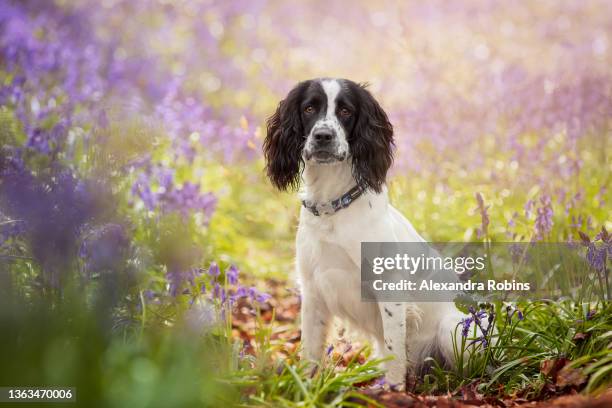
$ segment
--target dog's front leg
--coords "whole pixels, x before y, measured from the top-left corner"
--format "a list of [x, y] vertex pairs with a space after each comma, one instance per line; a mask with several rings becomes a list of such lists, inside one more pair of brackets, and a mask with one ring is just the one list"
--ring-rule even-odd
[[407, 334], [406, 327], [406, 311], [405, 304], [392, 302], [379, 302], [379, 307], [382, 319], [383, 327], [383, 339], [384, 343], [381, 348], [384, 354], [384, 357], [393, 356], [392, 360], [386, 362], [385, 367], [387, 371], [386, 376], [387, 382], [393, 387], [399, 390], [405, 390], [407, 369], [408, 367], [406, 338]]
[[323, 300], [315, 289], [305, 285], [302, 289], [301, 327], [302, 357], [313, 361], [319, 361], [322, 357], [330, 319], [330, 314]]

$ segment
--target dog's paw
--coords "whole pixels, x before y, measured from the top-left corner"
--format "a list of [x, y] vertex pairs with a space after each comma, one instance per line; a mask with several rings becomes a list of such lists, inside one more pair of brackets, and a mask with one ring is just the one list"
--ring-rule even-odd
[[396, 357], [396, 359], [386, 362], [386, 373], [385, 378], [387, 383], [393, 390], [400, 391], [404, 391], [406, 388], [406, 381], [407, 369], [405, 364], [400, 361]]
[[405, 383], [399, 383], [397, 384], [389, 384], [389, 389], [390, 391], [399, 392], [403, 392], [406, 390], [406, 386]]
[[392, 373], [388, 373], [385, 377], [385, 385], [389, 387], [387, 388], [392, 391], [406, 391], [406, 382], [405, 373], [398, 373], [394, 376]]

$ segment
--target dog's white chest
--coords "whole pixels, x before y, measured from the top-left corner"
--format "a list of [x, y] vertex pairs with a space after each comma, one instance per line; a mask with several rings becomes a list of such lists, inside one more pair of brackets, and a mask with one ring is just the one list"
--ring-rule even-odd
[[313, 238], [320, 242], [319, 243], [327, 241], [328, 242], [332, 240], [332, 234], [334, 233], [335, 229], [333, 220], [329, 217], [310, 217], [304, 221], [305, 226], [304, 227], [308, 229]]
[[332, 221], [323, 219], [316, 219], [316, 224], [305, 223], [300, 225], [297, 243], [298, 261], [300, 265], [300, 280], [308, 283], [314, 290], [318, 302], [324, 303], [331, 314], [349, 322], [353, 326], [358, 328], [369, 334], [374, 334], [380, 330], [380, 316], [375, 304], [361, 301], [361, 289], [360, 268], [351, 257], [335, 235], [343, 231], [341, 226], [334, 225]]

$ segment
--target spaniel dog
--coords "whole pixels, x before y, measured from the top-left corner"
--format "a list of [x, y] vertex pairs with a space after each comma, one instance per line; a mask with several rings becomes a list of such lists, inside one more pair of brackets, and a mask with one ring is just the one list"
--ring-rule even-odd
[[296, 265], [302, 293], [301, 325], [303, 358], [318, 360], [323, 356], [327, 332], [333, 317], [340, 317], [373, 339], [380, 355], [394, 357], [386, 363], [387, 381], [399, 388], [405, 387], [407, 373], [422, 374], [429, 356], [446, 366], [453, 361], [452, 333], [463, 316], [452, 303], [425, 303], [365, 302], [361, 300], [360, 261], [361, 242], [420, 242], [424, 241], [406, 218], [390, 204], [385, 183], [387, 172], [393, 161], [393, 129], [386, 114], [365, 86], [346, 79], [324, 79], [302, 81], [290, 91], [267, 122], [267, 135], [263, 145], [267, 174], [274, 186], [281, 190], [293, 189], [302, 184], [302, 205], [296, 242]]

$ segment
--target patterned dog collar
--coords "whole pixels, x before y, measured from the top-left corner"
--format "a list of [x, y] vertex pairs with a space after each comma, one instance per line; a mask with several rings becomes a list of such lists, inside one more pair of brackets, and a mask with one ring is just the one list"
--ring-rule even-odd
[[360, 185], [356, 185], [339, 198], [329, 202], [321, 204], [311, 203], [304, 200], [302, 201], [302, 205], [311, 212], [314, 216], [327, 215], [331, 215], [344, 208], [346, 208], [353, 202], [362, 195], [365, 190]]

